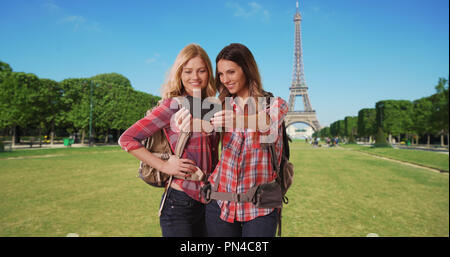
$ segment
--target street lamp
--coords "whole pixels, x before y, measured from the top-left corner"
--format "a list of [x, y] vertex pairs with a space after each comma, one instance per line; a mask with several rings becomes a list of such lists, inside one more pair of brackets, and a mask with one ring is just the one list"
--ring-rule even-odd
[[383, 120], [382, 117], [384, 110], [384, 103], [380, 103], [378, 106], [379, 114], [379, 127], [383, 128], [381, 127], [383, 127], [382, 124]]
[[92, 119], [93, 101], [93, 84], [91, 80], [90, 82], [90, 107], [89, 124], [89, 146], [91, 147], [93, 145], [94, 141], [92, 134]]

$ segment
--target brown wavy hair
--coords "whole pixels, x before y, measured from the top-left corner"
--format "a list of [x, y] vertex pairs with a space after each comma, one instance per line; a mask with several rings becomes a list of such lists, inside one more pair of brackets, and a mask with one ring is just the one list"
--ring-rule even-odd
[[255, 98], [264, 96], [264, 92], [262, 85], [260, 74], [255, 60], [253, 55], [249, 49], [245, 45], [237, 43], [232, 43], [221, 50], [221, 52], [217, 55], [216, 60], [215, 84], [217, 89], [219, 93], [219, 98], [222, 103], [224, 102], [225, 98], [230, 96], [234, 97], [234, 95], [231, 95], [227, 88], [221, 83], [220, 78], [218, 74], [217, 63], [221, 60], [228, 60], [234, 62], [241, 67], [246, 78], [246, 85], [249, 89], [249, 95]]

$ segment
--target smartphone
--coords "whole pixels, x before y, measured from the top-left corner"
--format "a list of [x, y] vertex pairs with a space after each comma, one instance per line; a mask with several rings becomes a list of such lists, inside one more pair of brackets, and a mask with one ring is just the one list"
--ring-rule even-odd
[[206, 121], [210, 121], [210, 120], [214, 115], [217, 112], [222, 110], [222, 106], [219, 100], [214, 101], [212, 98], [202, 99], [191, 96], [184, 96], [181, 101], [182, 106], [190, 111], [190, 113], [194, 119], [201, 119]]

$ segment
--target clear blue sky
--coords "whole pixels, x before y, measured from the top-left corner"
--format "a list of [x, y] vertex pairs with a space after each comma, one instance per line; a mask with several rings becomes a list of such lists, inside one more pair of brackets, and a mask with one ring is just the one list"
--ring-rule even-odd
[[[9, 63], [14, 71], [23, 71], [59, 81], [68, 78], [88, 77], [101, 73], [117, 72], [129, 78], [135, 89], [158, 95], [168, 69], [181, 49], [189, 43], [195, 42], [203, 46], [208, 53], [213, 63], [218, 52], [229, 43], [238, 42], [247, 45], [254, 55], [261, 71], [265, 89], [287, 100], [292, 79], [295, 0], [228, 0], [169, 0], [165, 1], [81, 0], [74, 1], [50, 0], [0, 0], [0, 60]], [[377, 101], [387, 99], [403, 99], [412, 100], [433, 94], [439, 77], [449, 77], [449, 0], [305, 0], [300, 2], [305, 74], [312, 106], [317, 112], [320, 123], [324, 126], [350, 115], [355, 116], [361, 108], [373, 108]]]

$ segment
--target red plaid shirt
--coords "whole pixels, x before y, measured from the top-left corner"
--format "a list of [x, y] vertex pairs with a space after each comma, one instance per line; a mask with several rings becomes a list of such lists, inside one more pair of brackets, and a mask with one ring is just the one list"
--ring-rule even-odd
[[[160, 105], [156, 107], [145, 117], [138, 121], [124, 132], [119, 139], [119, 144], [124, 150], [129, 151], [137, 149], [144, 146], [141, 142], [160, 129], [164, 129], [168, 137], [172, 149], [175, 149], [178, 139], [178, 134], [170, 128], [170, 122], [172, 115], [179, 111], [178, 103], [172, 103], [175, 99], [171, 98], [163, 101]], [[217, 164], [218, 154], [217, 146], [219, 137], [214, 133], [207, 134], [199, 132], [193, 132], [186, 146], [181, 158], [193, 160], [196, 164], [206, 175], [210, 174]], [[202, 182], [179, 179], [174, 178], [172, 182], [179, 185], [184, 191], [188, 195], [195, 200], [200, 201], [199, 192], [204, 183]]]
[[[269, 149], [260, 147], [260, 137], [261, 133], [251, 131], [247, 129], [240, 132], [225, 132], [223, 138], [221, 157], [217, 166], [209, 179], [213, 188], [219, 172], [221, 173], [218, 188], [218, 192], [246, 193], [251, 188], [256, 185], [273, 181], [276, 177], [276, 173], [273, 169]], [[221, 210], [221, 219], [228, 222], [241, 221], [248, 221], [260, 216], [267, 215], [275, 209], [257, 208], [252, 202], [240, 203], [217, 200]], [[272, 123], [272, 130], [276, 138], [275, 144], [276, 152], [282, 152], [282, 132], [281, 128], [282, 122], [288, 110], [286, 102], [282, 99], [277, 97], [265, 112], [270, 116]], [[237, 114], [243, 114], [243, 110], [231, 99], [231, 105]], [[278, 159], [278, 166], [281, 161], [281, 154]]]

